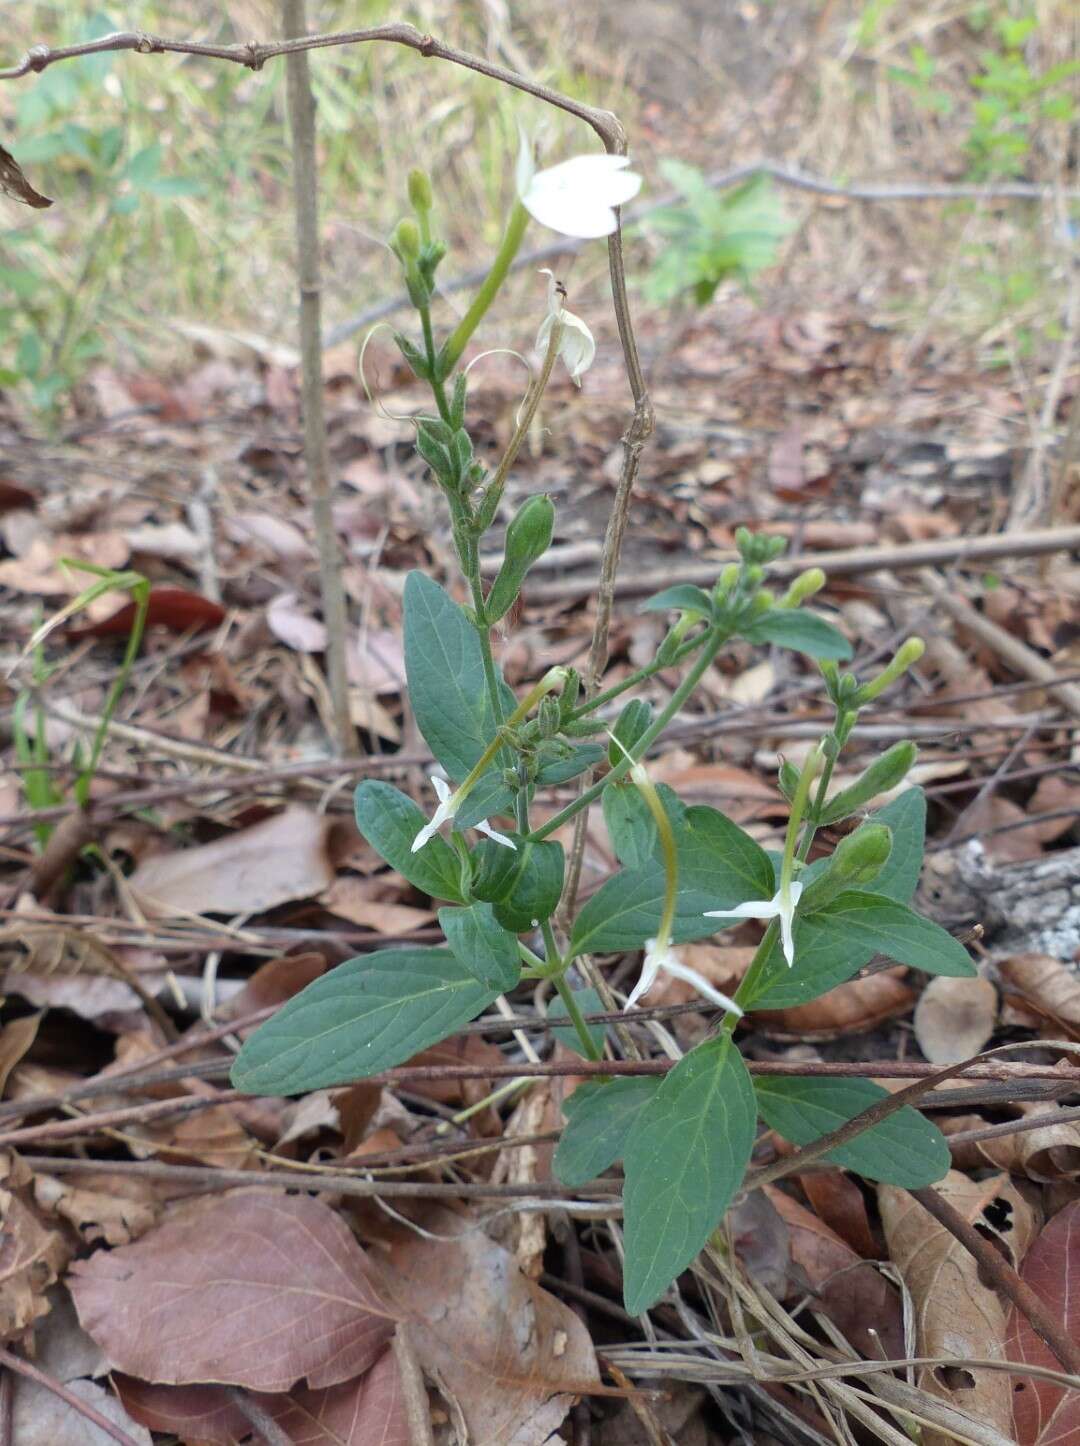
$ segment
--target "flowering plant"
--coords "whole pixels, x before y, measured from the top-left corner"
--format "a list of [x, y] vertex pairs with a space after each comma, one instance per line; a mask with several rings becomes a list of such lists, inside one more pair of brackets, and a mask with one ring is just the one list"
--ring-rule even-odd
[[[530, 496], [506, 523], [502, 565], [488, 590], [480, 578], [480, 541], [502, 518], [504, 484], [559, 356], [578, 384], [596, 349], [587, 325], [567, 311], [553, 276], [537, 343], [544, 359], [519, 411], [515, 431], [493, 472], [477, 459], [466, 423], [467, 377], [460, 358], [508, 272], [530, 216], [582, 237], [604, 234], [640, 183], [621, 157], [583, 157], [535, 174], [528, 154], [519, 164], [518, 194], [493, 266], [455, 329], [439, 342], [430, 315], [444, 244], [434, 235], [431, 182], [418, 171], [408, 181], [412, 211], [391, 238], [418, 321], [418, 332], [395, 339], [411, 370], [430, 388], [433, 408], [416, 422], [416, 445], [445, 501], [468, 601], [463, 607], [422, 571], [409, 574], [404, 591], [404, 647], [410, 708], [440, 770], [430, 781], [438, 801], [430, 817], [391, 784], [366, 778], [354, 795], [358, 827], [383, 860], [436, 901], [446, 946], [382, 950], [349, 960], [305, 988], [248, 1038], [233, 1067], [234, 1085], [253, 1093], [288, 1094], [351, 1082], [397, 1065], [453, 1034], [525, 980], [554, 989], [584, 1059], [613, 1063], [572, 1093], [553, 1167], [565, 1185], [579, 1188], [622, 1159], [624, 1172], [625, 1300], [635, 1314], [650, 1306], [705, 1245], [744, 1179], [760, 1120], [799, 1146], [818, 1139], [885, 1096], [872, 1082], [817, 1077], [752, 1079], [735, 1038], [754, 1011], [801, 1005], [853, 977], [877, 954], [930, 973], [970, 975], [974, 968], [958, 941], [908, 907], [922, 862], [925, 804], [918, 788], [899, 791], [916, 755], [912, 744], [897, 744], [839, 792], [830, 792], [836, 763], [862, 709], [918, 659], [923, 645], [914, 638], [868, 683], [841, 669], [852, 648], [832, 623], [804, 606], [826, 583], [819, 568], [805, 571], [779, 596], [764, 585], [784, 541], [738, 531], [738, 560], [722, 569], [713, 587], [672, 586], [644, 605], [673, 619], [654, 659], [590, 697], [575, 669], [556, 666], [518, 698], [505, 683], [491, 641], [553, 537], [554, 507], [547, 495]], [[735, 640], [797, 650], [817, 661], [835, 717], [800, 767], [782, 763], [778, 783], [791, 808], [783, 853], [775, 858], [715, 807], [686, 805], [650, 777], [645, 760], [725, 646]], [[688, 981], [721, 1015], [710, 1035], [660, 1076], [616, 1075], [625, 1031], [616, 1040], [587, 1020], [586, 978], [612, 996], [593, 960], [645, 950], [640, 978], [624, 1002], [628, 1024], [661, 970]], [[920, 1187], [946, 1173], [950, 1155], [937, 1129], [904, 1106], [829, 1156], [871, 1178]], [[734, 997], [722, 995], [680, 958], [677, 949], [749, 918], [767, 925]], [[619, 869], [575, 909], [560, 831], [599, 801]], [[661, 672], [679, 679], [656, 716], [641, 692]], [[562, 808], [545, 805], [546, 792], [578, 778], [584, 785]], [[828, 825], [843, 836], [823, 852], [817, 834]], [[868, 806], [888, 792], [891, 801], [867, 815]]]

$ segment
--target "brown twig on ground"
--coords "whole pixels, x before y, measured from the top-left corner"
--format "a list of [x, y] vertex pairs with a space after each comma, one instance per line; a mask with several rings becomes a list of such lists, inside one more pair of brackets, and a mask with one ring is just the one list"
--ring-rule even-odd
[[967, 600], [929, 568], [919, 570], [920, 581], [936, 602], [960, 627], [993, 651], [1013, 669], [1040, 684], [1075, 717], [1080, 717], [1080, 687], [1060, 681], [1053, 665], [991, 619], [978, 612]]
[[951, 1203], [931, 1188], [909, 1190], [910, 1195], [965, 1247], [991, 1282], [1027, 1319], [1033, 1328], [1056, 1355], [1062, 1366], [1072, 1375], [1080, 1377], [1080, 1344], [1070, 1338], [1036, 1293], [1004, 1259], [992, 1243], [985, 1239], [972, 1224], [961, 1215]]
[[73, 812], [68, 814], [50, 836], [42, 852], [30, 867], [23, 888], [43, 903], [47, 901], [51, 892], [75, 862], [84, 847], [95, 838], [96, 824], [91, 806], [82, 807], [75, 803]]
[[260, 1433], [264, 1446], [292, 1446], [292, 1439], [276, 1422], [267, 1410], [251, 1397], [249, 1393], [236, 1386], [227, 1386], [223, 1389], [234, 1407], [242, 1414], [246, 1421]]
[[[315, 134], [315, 109], [306, 50], [291, 50], [286, 60], [289, 125], [292, 139], [295, 222], [297, 240], [302, 413], [305, 462], [318, 554], [334, 749], [340, 757], [354, 750], [357, 735], [350, 718], [346, 653], [348, 621], [342, 571], [341, 552], [334, 523], [324, 405], [321, 334], [321, 266], [318, 224], [318, 183]], [[307, 35], [306, 0], [283, 0], [284, 34], [291, 39]]]
[[15, 1130], [0, 1134], [0, 1147], [19, 1146], [31, 1143], [46, 1143], [74, 1138], [131, 1123], [144, 1123], [173, 1115], [185, 1115], [209, 1108], [238, 1097], [235, 1091], [225, 1090], [209, 1097], [199, 1096], [146, 1102], [140, 1105], [124, 1107], [94, 1115], [88, 1115]]
[[[816, 552], [802, 552], [782, 557], [770, 565], [770, 579], [784, 582], [810, 565], [819, 566], [832, 577], [849, 576], [880, 570], [903, 570], [936, 565], [984, 562], [1080, 548], [1080, 526], [1058, 528], [876, 547]], [[714, 582], [723, 566], [738, 561], [737, 553], [725, 552], [681, 566], [671, 564], [663, 569], [638, 569], [616, 582], [616, 596], [639, 596], [679, 583], [707, 584]], [[529, 603], [565, 601], [590, 596], [597, 586], [593, 576], [563, 578], [529, 585]]]
[[422, 1368], [406, 1322], [399, 1321], [396, 1328], [392, 1346], [402, 1386], [409, 1432], [410, 1446], [434, 1446], [434, 1435], [432, 1427], [430, 1403], [424, 1382]]
[[86, 1401], [47, 1374], [7, 1349], [0, 1347], [0, 1365], [10, 1371], [23, 1376], [50, 1391], [73, 1409], [122, 1446], [139, 1446], [132, 1437], [109, 1420]]

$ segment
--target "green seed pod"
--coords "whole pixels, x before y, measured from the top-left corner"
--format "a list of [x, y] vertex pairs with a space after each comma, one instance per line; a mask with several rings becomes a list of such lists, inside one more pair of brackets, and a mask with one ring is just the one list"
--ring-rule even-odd
[[892, 832], [885, 824], [866, 822], [837, 846], [825, 871], [808, 886], [800, 907], [807, 914], [823, 907], [846, 890], [866, 888], [878, 876], [888, 860], [892, 847]]
[[485, 606], [487, 621], [493, 623], [499, 620], [510, 608], [518, 596], [525, 577], [530, 568], [546, 551], [552, 540], [555, 512], [553, 501], [546, 493], [527, 498], [507, 527], [503, 563], [489, 593]]
[[823, 825], [834, 823], [856, 812], [881, 794], [895, 788], [901, 783], [916, 761], [918, 750], [912, 741], [904, 741], [894, 745], [875, 761], [851, 784], [826, 802], [819, 823]]
[[652, 719], [652, 710], [650, 704], [642, 699], [631, 699], [623, 708], [612, 731], [616, 741], [609, 742], [608, 753], [609, 764], [613, 767], [624, 761], [626, 751], [631, 752], [650, 726]]
[[549, 694], [544, 696], [539, 703], [537, 717], [538, 728], [540, 737], [544, 739], [553, 739], [560, 732], [562, 721], [559, 697]]
[[430, 420], [425, 420], [417, 427], [416, 444], [417, 450], [430, 467], [441, 485], [445, 487], [453, 487], [457, 476], [454, 462], [447, 444], [439, 439], [438, 431]]
[[419, 168], [412, 168], [409, 173], [407, 182], [409, 199], [412, 206], [417, 213], [424, 214], [432, 210], [433, 200], [432, 186], [429, 177], [425, 171]]
[[878, 696], [921, 658], [925, 650], [925, 644], [920, 637], [911, 637], [903, 643], [890, 663], [878, 676], [859, 689], [854, 701], [859, 708]]

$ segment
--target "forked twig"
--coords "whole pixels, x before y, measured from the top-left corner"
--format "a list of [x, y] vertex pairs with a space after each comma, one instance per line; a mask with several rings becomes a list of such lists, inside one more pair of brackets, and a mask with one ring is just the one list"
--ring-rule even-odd
[[0, 1346], [0, 1365], [34, 1382], [52, 1393], [122, 1446], [139, 1446], [133, 1438], [69, 1388], [7, 1349]]

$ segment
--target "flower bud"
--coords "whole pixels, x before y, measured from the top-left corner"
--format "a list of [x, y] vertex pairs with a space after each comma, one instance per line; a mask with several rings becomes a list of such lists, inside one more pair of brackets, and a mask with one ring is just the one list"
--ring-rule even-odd
[[793, 608], [798, 606], [823, 588], [826, 582], [826, 575], [820, 567], [814, 567], [802, 573], [793, 580], [778, 606], [782, 608]]
[[840, 842], [828, 863], [826, 870], [807, 887], [801, 906], [803, 911], [809, 913], [823, 907], [847, 889], [863, 889], [878, 876], [888, 860], [892, 849], [892, 832], [885, 824], [868, 822]]
[[549, 694], [540, 700], [537, 716], [538, 729], [541, 739], [552, 739], [560, 732], [562, 719], [559, 697]]
[[782, 794], [790, 803], [794, 798], [799, 780], [799, 769], [787, 759], [783, 759], [778, 770], [778, 785]]
[[739, 564], [735, 563], [730, 563], [723, 568], [718, 580], [714, 591], [715, 595], [720, 596], [728, 594], [736, 585], [741, 571]]
[[528, 570], [545, 553], [551, 542], [556, 509], [549, 495], [542, 494], [526, 499], [508, 526], [506, 533], [503, 564], [489, 593], [485, 606], [485, 613], [488, 623], [496, 622], [508, 611], [517, 597]]
[[612, 731], [614, 740], [609, 743], [608, 752], [609, 763], [613, 768], [623, 761], [627, 752], [631, 752], [651, 724], [652, 718], [652, 710], [650, 704], [643, 699], [631, 699], [623, 708]]
[[408, 365], [419, 380], [431, 380], [431, 371], [425, 355], [416, 345], [400, 332], [394, 332], [393, 338]]
[[426, 172], [419, 168], [414, 168], [409, 171], [407, 186], [410, 203], [418, 214], [425, 214], [431, 210], [433, 203], [433, 194], [430, 180]]
[[903, 741], [894, 745], [871, 764], [853, 783], [826, 802], [819, 820], [820, 825], [831, 824], [851, 815], [866, 805], [879, 795], [897, 787], [902, 781], [916, 761], [918, 750], [913, 742]]
[[776, 600], [774, 594], [768, 589], [760, 587], [751, 600], [750, 613], [751, 618], [769, 611], [776, 607]]
[[402, 262], [415, 261], [420, 251], [420, 236], [416, 223], [407, 217], [398, 222], [390, 239], [390, 247]]
[[860, 707], [878, 696], [921, 658], [925, 650], [925, 644], [920, 637], [911, 637], [903, 643], [888, 666], [871, 682], [858, 689], [853, 699], [855, 706]]

